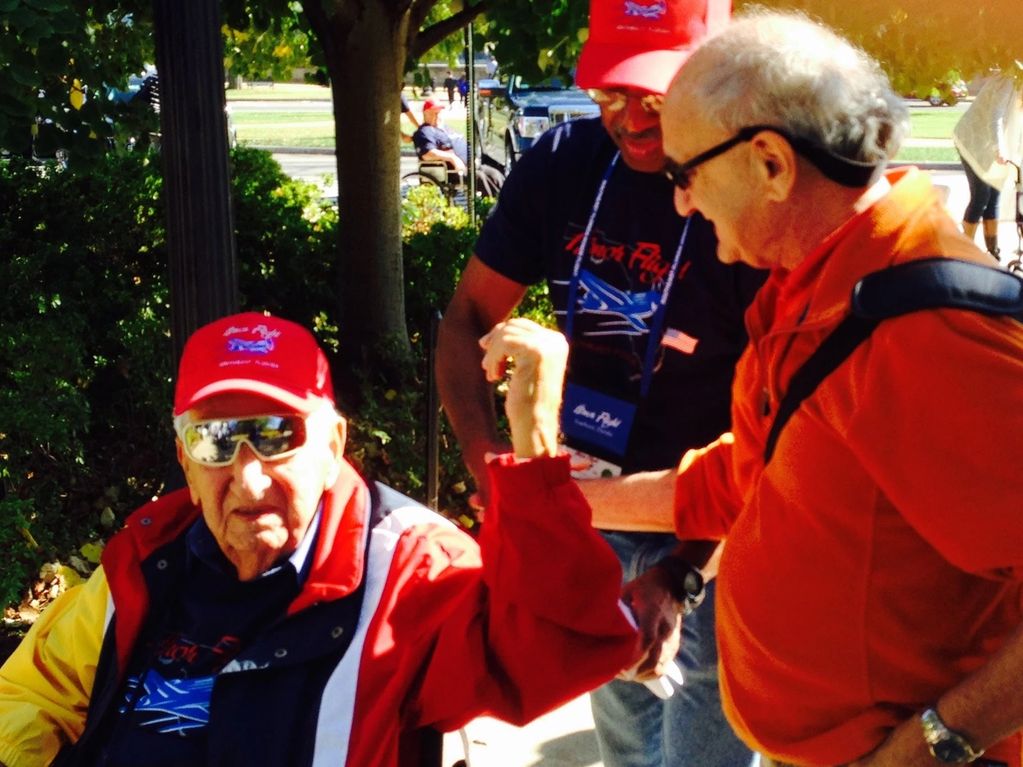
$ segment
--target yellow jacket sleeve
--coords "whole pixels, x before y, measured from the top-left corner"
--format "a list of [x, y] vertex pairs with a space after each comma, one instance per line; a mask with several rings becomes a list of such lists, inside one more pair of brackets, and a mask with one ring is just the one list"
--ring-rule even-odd
[[76, 740], [83, 731], [104, 633], [109, 597], [108, 585], [100, 567], [85, 584], [68, 590], [50, 605], [37, 620], [22, 642], [0, 669], [0, 761], [8, 767], [40, 767], [50, 764], [63, 746]]

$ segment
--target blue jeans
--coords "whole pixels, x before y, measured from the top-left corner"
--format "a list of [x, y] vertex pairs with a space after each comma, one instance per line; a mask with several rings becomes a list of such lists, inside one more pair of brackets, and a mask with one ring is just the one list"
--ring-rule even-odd
[[[669, 700], [662, 701], [639, 683], [615, 680], [591, 693], [591, 705], [601, 754], [605, 767], [746, 767], [753, 762], [753, 754], [733, 733], [721, 710], [717, 668], [717, 653], [714, 629], [714, 603], [715, 581], [708, 583], [706, 599], [696, 611], [684, 620], [682, 645], [677, 659], [686, 680]], [[603, 535], [619, 557], [625, 581], [632, 580], [675, 548], [678, 542], [672, 534], [611, 532], [604, 531]]]

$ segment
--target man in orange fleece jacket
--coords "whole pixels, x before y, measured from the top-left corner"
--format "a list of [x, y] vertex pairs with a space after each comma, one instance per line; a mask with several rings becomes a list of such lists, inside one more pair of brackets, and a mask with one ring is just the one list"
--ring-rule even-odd
[[[1023, 323], [954, 308], [921, 311], [885, 321], [822, 383], [789, 420], [768, 463], [764, 457], [766, 438], [794, 374], [850, 310], [851, 289], [864, 274], [933, 255], [995, 265], [958, 232], [924, 173], [912, 168], [883, 173], [907, 129], [906, 110], [875, 62], [822, 26], [795, 15], [762, 12], [740, 18], [686, 61], [667, 94], [662, 117], [665, 150], [679, 214], [701, 213], [716, 226], [720, 259], [773, 270], [745, 317], [751, 341], [737, 367], [732, 410], [733, 434], [685, 455], [677, 471], [674, 520], [679, 539], [727, 539], [719, 571], [717, 616], [724, 708], [739, 736], [777, 765], [929, 766], [948, 763], [1019, 766], [1023, 703], [1023, 609], [1023, 473], [1011, 463], [1023, 433]], [[648, 638], [671, 626], [690, 566], [677, 555], [627, 586], [628, 596]]]

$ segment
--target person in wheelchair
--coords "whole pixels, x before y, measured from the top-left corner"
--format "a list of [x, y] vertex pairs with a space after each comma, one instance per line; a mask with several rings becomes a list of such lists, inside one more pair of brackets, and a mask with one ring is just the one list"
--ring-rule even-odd
[[[451, 133], [439, 125], [439, 116], [443, 106], [437, 101], [428, 98], [423, 105], [423, 120], [412, 138], [420, 163], [445, 163], [448, 168], [448, 183], [460, 184], [467, 172], [468, 156], [468, 147], [465, 138], [459, 134]], [[475, 168], [478, 189], [486, 196], [496, 197], [504, 180], [503, 174], [498, 170], [484, 163], [477, 163]]]

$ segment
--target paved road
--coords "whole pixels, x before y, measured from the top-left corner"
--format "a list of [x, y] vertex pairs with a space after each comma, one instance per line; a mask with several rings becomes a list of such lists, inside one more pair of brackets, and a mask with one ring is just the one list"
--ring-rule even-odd
[[[334, 154], [310, 154], [290, 152], [276, 152], [272, 155], [279, 162], [286, 173], [293, 178], [304, 180], [320, 185], [326, 197], [336, 197], [337, 193], [336, 170], [336, 162]], [[416, 157], [403, 155], [401, 159], [401, 175], [415, 171], [417, 166]]]
[[[1012, 259], [1021, 249], [1020, 239], [1015, 222], [1015, 185], [1009, 182], [1003, 191], [999, 228], [999, 240], [1003, 264]], [[955, 220], [959, 221], [969, 199], [969, 192], [964, 173], [960, 170], [931, 170], [934, 182], [940, 189], [948, 189], [947, 208]], [[977, 233], [977, 244], [983, 247], [981, 235]]]
[[[475, 720], [465, 728], [468, 744], [469, 767], [602, 767], [587, 696], [582, 696], [519, 729], [485, 716]], [[456, 732], [445, 735], [443, 767], [449, 767], [464, 757], [462, 733]]]

